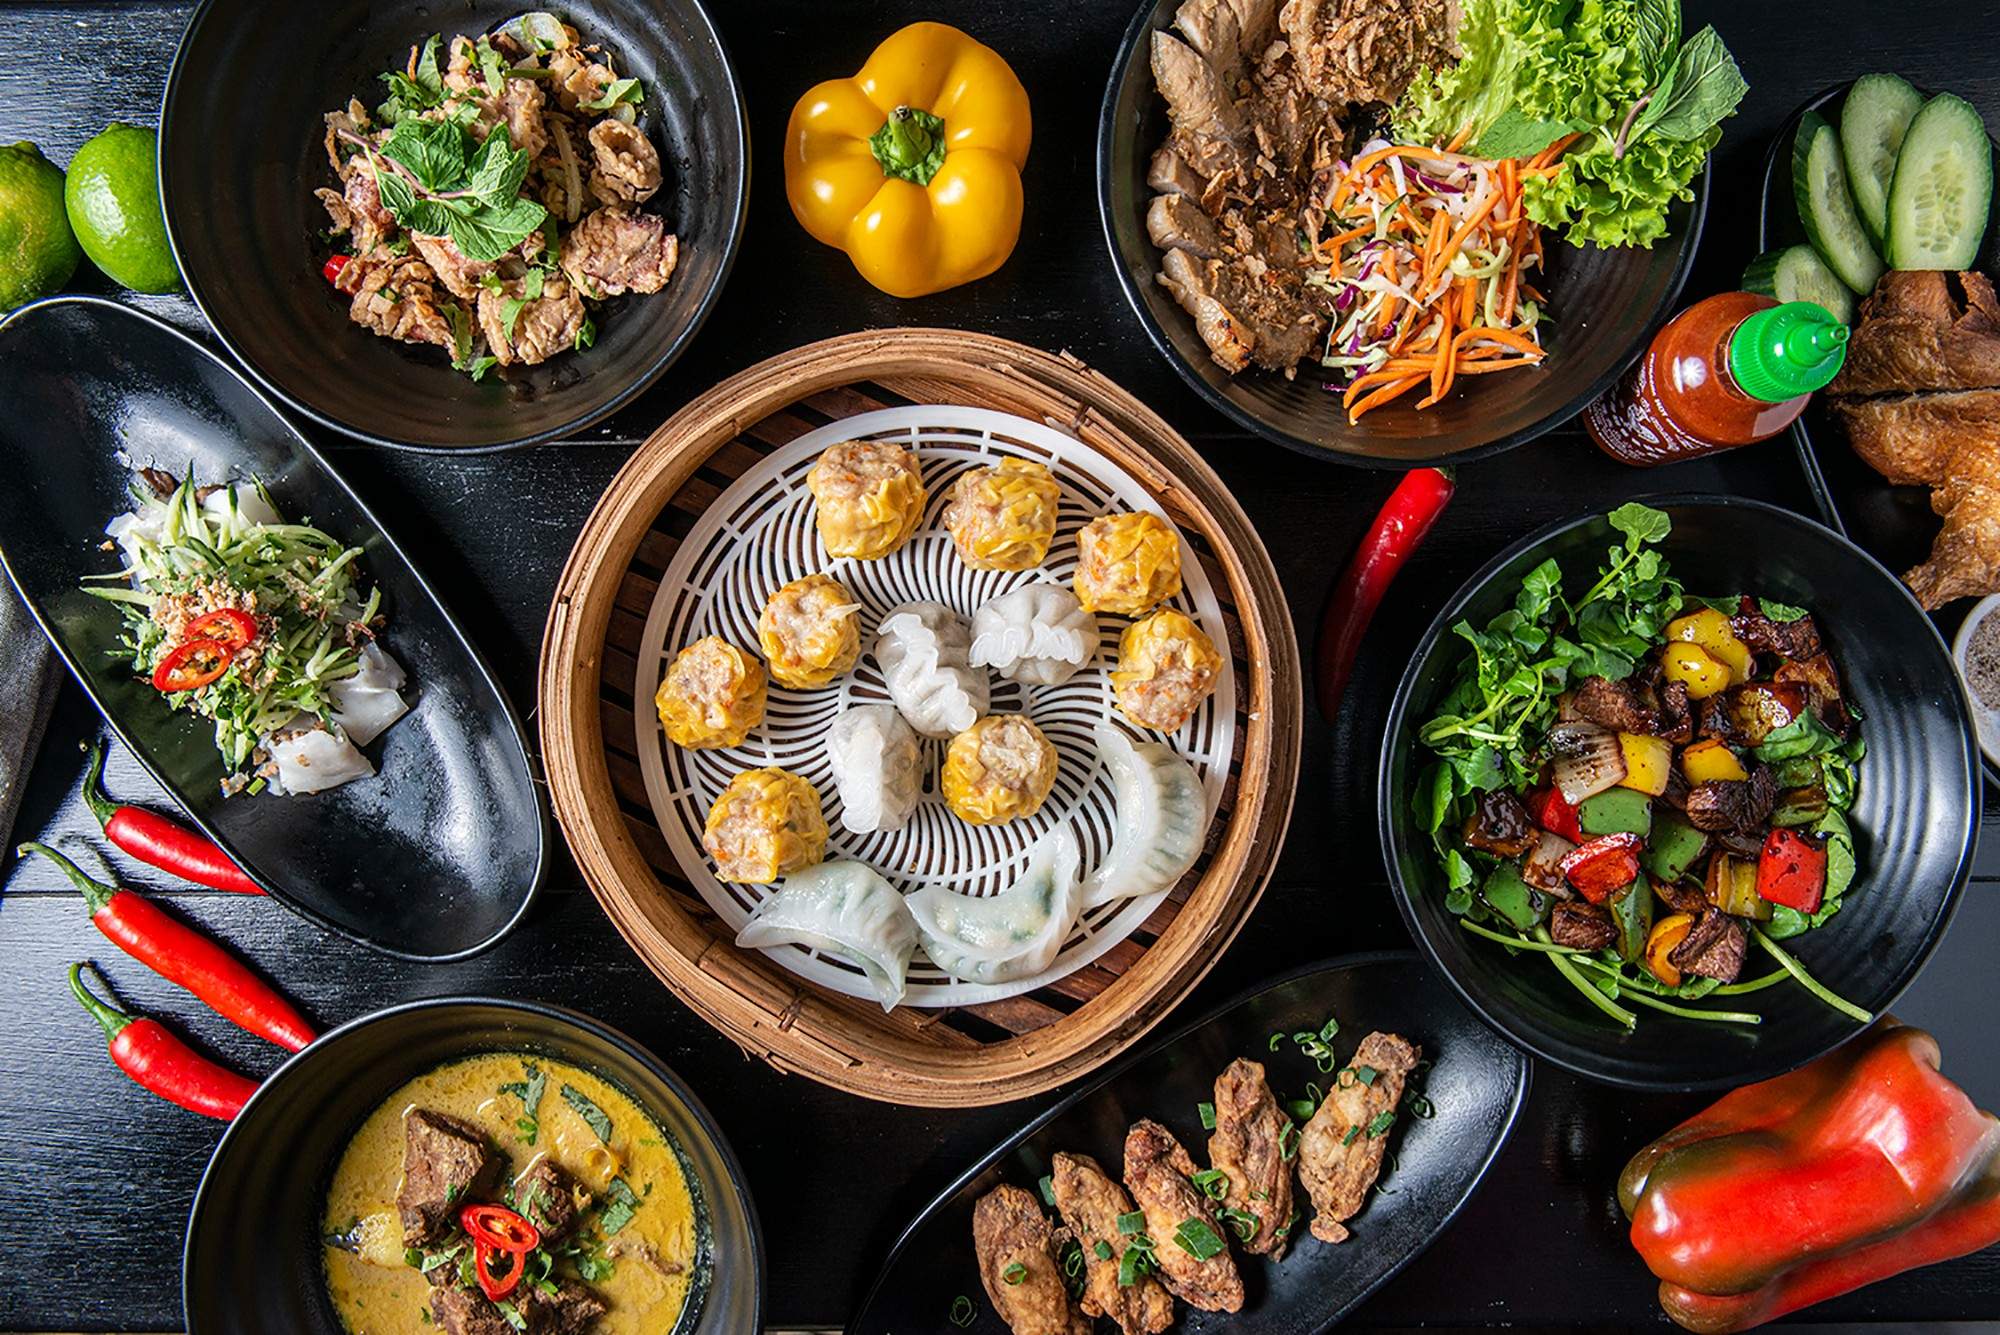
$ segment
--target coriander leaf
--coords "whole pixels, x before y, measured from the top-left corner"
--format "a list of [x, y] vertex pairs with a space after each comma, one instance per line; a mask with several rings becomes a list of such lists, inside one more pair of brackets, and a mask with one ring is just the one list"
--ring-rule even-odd
[[588, 1096], [567, 1082], [560, 1086], [560, 1097], [583, 1119], [600, 1141], [608, 1147], [613, 1137], [613, 1126], [607, 1114]]
[[[613, 1177], [605, 1192], [605, 1204], [599, 1216], [597, 1227], [603, 1236], [613, 1236], [629, 1223], [640, 1203], [640, 1199], [622, 1177]], [[563, 1091], [568, 1092], [570, 1087], [566, 1085]]]
[[1666, 139], [1685, 141], [1700, 139], [1735, 112], [1747, 90], [1747, 83], [1730, 53], [1711, 24], [1683, 43], [1663, 86], [1663, 94], [1649, 104], [1634, 130], [1637, 135], [1654, 134]]
[[1589, 128], [1572, 122], [1535, 120], [1515, 107], [1509, 106], [1479, 138], [1469, 151], [1479, 156], [1494, 159], [1525, 158], [1540, 152], [1565, 134]]
[[467, 172], [466, 133], [460, 126], [449, 121], [407, 120], [398, 123], [380, 149], [381, 153], [409, 170], [418, 185], [428, 192], [454, 191], [462, 187]]
[[640, 79], [627, 77], [613, 80], [607, 87], [602, 95], [595, 100], [578, 102], [579, 108], [588, 111], [606, 111], [621, 103], [640, 104], [644, 101], [644, 91]]
[[593, 346], [596, 338], [596, 328], [594, 320], [586, 314], [579, 326], [573, 342], [574, 351], [583, 351]]

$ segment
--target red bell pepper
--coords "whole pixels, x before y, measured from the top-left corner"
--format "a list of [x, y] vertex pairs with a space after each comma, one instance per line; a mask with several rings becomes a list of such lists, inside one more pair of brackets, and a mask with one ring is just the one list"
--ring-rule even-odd
[[1558, 835], [1574, 844], [1582, 844], [1584, 840], [1577, 808], [1566, 799], [1558, 789], [1552, 785], [1533, 794], [1530, 801], [1531, 813], [1537, 825], [1548, 832]]
[[1826, 884], [1827, 854], [1824, 844], [1787, 828], [1773, 828], [1763, 843], [1757, 865], [1756, 889], [1760, 898], [1810, 915], [1820, 908]]
[[1564, 877], [1592, 904], [1605, 904], [1614, 892], [1631, 883], [1639, 874], [1639, 855], [1644, 843], [1636, 834], [1622, 832], [1593, 838], [1563, 856], [1559, 866]]
[[1617, 1190], [1635, 1248], [1660, 1280], [1660, 1301], [1668, 1317], [1700, 1335], [1727, 1335], [1905, 1271], [1969, 1253], [2000, 1240], [2000, 1122], [1939, 1073], [1940, 1053], [1930, 1034], [1886, 1019], [1857, 1040], [1796, 1072], [1734, 1091], [1636, 1154], [1622, 1173]]

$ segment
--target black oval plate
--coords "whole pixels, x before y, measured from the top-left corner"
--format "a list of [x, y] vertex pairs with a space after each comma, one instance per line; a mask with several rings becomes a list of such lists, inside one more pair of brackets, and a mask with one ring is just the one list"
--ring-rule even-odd
[[971, 1210], [979, 1197], [1003, 1180], [1033, 1191], [1057, 1150], [1083, 1151], [1116, 1171], [1127, 1126], [1146, 1116], [1170, 1126], [1198, 1160], [1207, 1158], [1197, 1104], [1213, 1100], [1213, 1078], [1236, 1056], [1263, 1061], [1279, 1097], [1299, 1097], [1308, 1081], [1327, 1082], [1288, 1037], [1272, 1052], [1271, 1035], [1320, 1030], [1330, 1015], [1341, 1022], [1332, 1046], [1343, 1062], [1372, 1028], [1397, 1032], [1420, 1044], [1431, 1065], [1420, 1086], [1436, 1111], [1430, 1119], [1402, 1116], [1388, 1148], [1392, 1166], [1353, 1223], [1352, 1240], [1334, 1247], [1304, 1235], [1280, 1264], [1238, 1254], [1249, 1297], [1241, 1314], [1202, 1313], [1179, 1303], [1178, 1332], [1222, 1331], [1293, 1335], [1322, 1330], [1351, 1310], [1430, 1245], [1474, 1191], [1511, 1133], [1530, 1086], [1527, 1058], [1476, 1022], [1413, 953], [1356, 955], [1306, 968], [1243, 996], [1123, 1061], [993, 1149], [919, 1215], [898, 1241], [846, 1335], [892, 1335], [951, 1329], [947, 1316], [960, 1296], [973, 1300], [975, 1335], [1007, 1335], [980, 1286], [971, 1233]]
[[[236, 371], [186, 335], [143, 313], [98, 297], [58, 297], [23, 307], [0, 324], [0, 541], [0, 561], [76, 677], [123, 741], [196, 823], [276, 898], [314, 922], [388, 953], [414, 959], [454, 959], [490, 945], [522, 916], [545, 869], [546, 824], [519, 722], [481, 657], [378, 521], [323, 459]], [[114, 605], [80, 591], [82, 577], [118, 569], [118, 557], [101, 549], [105, 522], [128, 507], [132, 466], [149, 464], [207, 481], [262, 479], [287, 517], [309, 520], [364, 552], [365, 576], [381, 588], [388, 619], [383, 644], [409, 672], [411, 711], [367, 749], [378, 776], [307, 797], [222, 796], [211, 727], [189, 713], [174, 711], [116, 655], [122, 620]]]
[[[1926, 561], [1940, 522], [1929, 504], [1930, 487], [1892, 485], [1856, 457], [1839, 428], [1826, 415], [1817, 396], [1791, 428], [1796, 455], [1823, 520], [1897, 573]], [[1788, 118], [1766, 155], [1759, 219], [1759, 249], [1763, 252], [1806, 241], [1797, 213], [1791, 171], [1793, 145], [1799, 122], [1807, 111], [1816, 111], [1837, 124], [1839, 104], [1852, 84], [1842, 82], [1811, 98]], [[1978, 268], [1992, 276], [2000, 276], [2000, 209], [1996, 209], [1978, 257]], [[1930, 614], [1948, 642], [1976, 600], [1964, 598]], [[2000, 784], [2000, 768], [1987, 758], [1982, 766], [1988, 779]], [[2000, 164], [2000, 143], [1995, 144], [1996, 164]]]

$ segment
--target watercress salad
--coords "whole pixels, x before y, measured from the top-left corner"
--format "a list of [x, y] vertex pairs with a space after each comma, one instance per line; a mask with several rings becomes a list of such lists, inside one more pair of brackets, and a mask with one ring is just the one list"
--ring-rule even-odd
[[[1823, 925], [1838, 913], [1857, 869], [1848, 812], [1855, 802], [1864, 747], [1856, 711], [1809, 610], [1766, 599], [1689, 595], [1657, 546], [1672, 531], [1669, 515], [1634, 502], [1607, 516], [1617, 536], [1592, 582], [1573, 598], [1553, 557], [1526, 574], [1511, 605], [1480, 628], [1461, 620], [1451, 631], [1469, 650], [1417, 738], [1434, 758], [1421, 770], [1413, 797], [1418, 824], [1432, 839], [1445, 874], [1446, 906], [1464, 930], [1519, 955], [1543, 958], [1606, 1016], [1629, 1028], [1638, 1017], [1624, 1002], [1696, 1020], [1756, 1025], [1757, 1012], [1686, 1004], [1796, 981], [1831, 1006], [1864, 1021], [1868, 1014], [1815, 981], [1778, 942]], [[1753, 948], [1776, 966], [1754, 979], [1741, 976]]]

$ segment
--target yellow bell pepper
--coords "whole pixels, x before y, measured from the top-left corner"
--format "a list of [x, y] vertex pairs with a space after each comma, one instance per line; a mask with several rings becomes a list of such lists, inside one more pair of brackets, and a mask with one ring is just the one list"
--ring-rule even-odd
[[1748, 779], [1748, 774], [1736, 754], [1720, 740], [1710, 738], [1699, 741], [1688, 747], [1682, 754], [1681, 762], [1684, 775], [1691, 785], [1712, 781], [1742, 781]]
[[1658, 920], [1649, 932], [1643, 953], [1646, 966], [1660, 982], [1670, 987], [1678, 987], [1682, 980], [1681, 970], [1670, 961], [1671, 952], [1689, 935], [1694, 921], [1690, 915], [1677, 913]]
[[1652, 796], [1658, 796], [1665, 791], [1672, 767], [1673, 747], [1667, 740], [1658, 737], [1620, 732], [1618, 738], [1626, 767], [1626, 775], [1619, 781], [1621, 786]]
[[1733, 684], [1749, 680], [1753, 667], [1753, 656], [1747, 645], [1732, 631], [1728, 616], [1714, 608], [1704, 608], [1691, 614], [1674, 619], [1667, 624], [1665, 631], [1667, 640], [1697, 644], [1711, 656], [1729, 668]]
[[1031, 140], [1031, 115], [1026, 90], [1006, 62], [994, 51], [949, 25], [920, 21], [883, 40], [856, 76], [819, 83], [794, 107], [787, 130], [785, 185], [794, 216], [813, 237], [846, 252], [864, 278], [882, 291], [904, 298], [937, 292], [989, 275], [1007, 259], [1018, 239], [1023, 209], [1021, 175]]
[[1732, 670], [1698, 643], [1672, 642], [1662, 650], [1662, 667], [1667, 680], [1680, 682], [1685, 686], [1690, 700], [1701, 700], [1716, 695], [1731, 684]]

